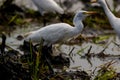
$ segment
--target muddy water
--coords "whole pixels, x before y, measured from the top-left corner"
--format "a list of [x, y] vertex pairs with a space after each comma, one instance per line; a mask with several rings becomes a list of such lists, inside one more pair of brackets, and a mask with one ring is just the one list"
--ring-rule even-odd
[[[81, 57], [86, 53], [87, 53], [91, 45], [92, 47], [92, 48], [90, 52], [93, 53], [97, 54], [101, 52], [104, 48], [103, 46], [97, 45], [93, 43], [84, 43], [80, 46], [81, 45], [75, 45], [71, 46], [67, 45], [62, 45], [61, 47], [61, 51], [66, 52], [64, 53], [69, 53], [73, 48], [74, 46], [74, 50], [72, 52], [73, 56], [72, 54], [72, 58], [70, 66], [71, 69], [77, 67], [79, 68], [77, 69], [81, 69], [89, 72], [89, 71], [93, 70], [92, 71], [97, 67], [98, 67], [98, 70], [100, 66], [106, 63], [112, 61], [110, 60], [116, 61], [116, 63], [112, 65], [116, 70], [117, 68], [118, 73], [120, 70], [120, 56], [112, 57], [113, 56], [104, 58], [99, 58], [95, 57], [89, 58], [88, 59], [84, 57]], [[116, 47], [116, 44], [115, 46], [112, 42], [106, 50], [105, 49], [105, 54], [108, 54], [119, 55], [120, 48]], [[77, 54], [79, 50], [80, 52], [81, 48], [82, 50], [84, 47], [84, 50], [83, 51], [79, 53], [79, 55]]]
[[[106, 39], [107, 43], [103, 44], [97, 44], [90, 42], [84, 42], [80, 45], [74, 44], [76, 45], [69, 45], [64, 44], [60, 46], [60, 51], [64, 53], [69, 54], [72, 49], [74, 50], [71, 53], [72, 57], [71, 55], [72, 58], [70, 62], [70, 67], [68, 68], [72, 69], [76, 67], [79, 69], [79, 68], [88, 72], [89, 72], [93, 71], [96, 67], [100, 67], [98, 66], [105, 64], [103, 63], [111, 62], [109, 61], [113, 60], [117, 62], [113, 64], [113, 66], [119, 73], [120, 69], [120, 56], [114, 57], [101, 58], [93, 57], [89, 59], [88, 59], [84, 57], [81, 57], [86, 53], [87, 53], [91, 45], [92, 47], [92, 48], [90, 52], [90, 53], [94, 53], [97, 54], [101, 52], [105, 47], [107, 44], [108, 46], [104, 52], [105, 54], [120, 55], [120, 48], [113, 43], [112, 41], [114, 41], [118, 44], [120, 43], [118, 38], [114, 35], [112, 36], [108, 39]], [[12, 32], [10, 38], [8, 35], [7, 38], [7, 42], [6, 40], [7, 44], [6, 42], [7, 45], [13, 47], [11, 48], [17, 49], [17, 47], [21, 44], [23, 44], [23, 41], [20, 41], [15, 38], [19, 35], [21, 35], [25, 33], [30, 31], [39, 29], [42, 26], [38, 24], [30, 24], [29, 26], [28, 24], [26, 28], [26, 26], [21, 28], [18, 28]]]

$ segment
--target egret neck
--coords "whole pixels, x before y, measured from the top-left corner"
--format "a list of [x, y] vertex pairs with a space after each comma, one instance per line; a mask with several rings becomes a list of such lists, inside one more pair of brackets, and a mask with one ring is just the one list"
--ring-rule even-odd
[[84, 18], [82, 15], [81, 18], [76, 16], [75, 16], [73, 20], [73, 23], [75, 27], [74, 27], [73, 31], [74, 35], [78, 34], [82, 31], [84, 26], [82, 22], [83, 19], [85, 19], [85, 15]]
[[110, 10], [107, 5], [106, 0], [105, 3], [101, 3], [102, 6], [109, 20], [111, 25], [114, 26], [115, 26], [113, 22], [117, 19], [116, 18]]

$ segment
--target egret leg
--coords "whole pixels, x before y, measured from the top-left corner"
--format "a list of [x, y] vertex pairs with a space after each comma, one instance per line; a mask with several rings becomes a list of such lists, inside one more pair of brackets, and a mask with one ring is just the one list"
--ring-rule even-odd
[[46, 59], [46, 64], [47, 64], [52, 74], [54, 74], [54, 71], [52, 65], [51, 67], [51, 63], [46, 56], [47, 55], [44, 55], [45, 61]]
[[42, 50], [42, 54], [46, 62], [46, 63], [48, 66], [52, 74], [54, 74], [54, 71], [51, 65], [51, 62], [50, 61], [52, 57], [51, 55], [52, 49], [52, 44], [50, 47], [44, 46]]
[[6, 38], [6, 36], [3, 32], [1, 35], [2, 35], [2, 44], [0, 46], [1, 53], [2, 55], [5, 51], [4, 52], [5, 48]]

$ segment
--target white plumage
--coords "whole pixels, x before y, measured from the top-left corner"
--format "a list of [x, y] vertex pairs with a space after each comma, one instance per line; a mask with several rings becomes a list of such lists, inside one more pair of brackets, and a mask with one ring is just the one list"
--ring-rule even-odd
[[44, 45], [50, 46], [51, 45], [64, 40], [68, 40], [67, 39], [79, 34], [82, 30], [84, 26], [82, 22], [82, 20], [84, 20], [87, 15], [88, 14], [92, 14], [95, 12], [93, 12], [81, 11], [77, 12], [73, 20], [73, 23], [75, 27], [72, 26], [66, 23], [58, 23], [49, 25], [42, 28], [38, 30], [27, 33], [30, 34], [24, 39], [27, 41], [31, 40], [31, 41], [35, 43], [39, 43], [41, 39], [41, 37], [44, 41]]
[[98, 2], [103, 8], [107, 16], [112, 27], [115, 31], [119, 37], [120, 39], [120, 18], [117, 18], [110, 10], [107, 5], [106, 0], [94, 0], [91, 2]]
[[51, 12], [55, 13], [56, 12], [60, 14], [63, 14], [64, 12], [64, 10], [53, 0], [32, 0], [37, 7], [39, 11], [43, 16], [45, 12]]

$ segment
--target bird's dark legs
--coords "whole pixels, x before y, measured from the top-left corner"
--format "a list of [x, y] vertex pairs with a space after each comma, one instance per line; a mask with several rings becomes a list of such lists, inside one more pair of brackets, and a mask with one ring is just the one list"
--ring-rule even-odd
[[5, 50], [6, 42], [5, 44], [6, 40], [6, 36], [3, 32], [1, 35], [2, 39], [2, 42], [0, 46], [0, 53], [1, 57], [0, 55], [2, 61], [4, 61], [4, 57], [3, 57], [5, 54]]
[[52, 44], [50, 47], [44, 46], [42, 50], [43, 58], [45, 59], [46, 63], [48, 66], [52, 74], [54, 74], [54, 71], [51, 65], [51, 62], [50, 61], [52, 57], [51, 55], [52, 49]]
[[45, 61], [46, 59], [46, 64], [47, 64], [52, 74], [54, 74], [54, 71], [51, 65], [51, 63], [49, 59], [48, 59], [46, 55], [44, 55]]
[[43, 46], [43, 53], [46, 54], [47, 57], [51, 58], [52, 50], [52, 44], [51, 46], [47, 47], [49, 46]]
[[1, 53], [2, 55], [4, 52], [6, 39], [6, 35], [3, 33], [1, 34], [2, 38], [2, 43], [0, 47]]

